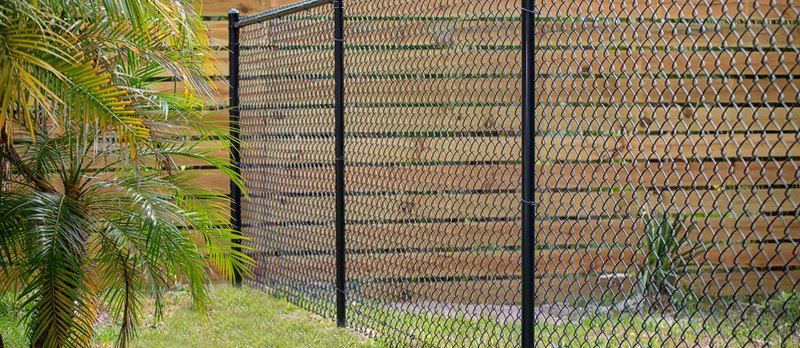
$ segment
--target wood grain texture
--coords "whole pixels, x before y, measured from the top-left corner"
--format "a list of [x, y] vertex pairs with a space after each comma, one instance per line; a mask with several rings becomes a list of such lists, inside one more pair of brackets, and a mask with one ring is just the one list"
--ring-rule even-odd
[[[800, 168], [778, 162], [755, 160], [740, 160], [735, 162], [719, 161], [695, 162], [669, 161], [629, 163], [574, 163], [542, 164], [536, 166], [537, 186], [552, 189], [574, 190], [585, 188], [636, 187], [640, 188], [693, 187], [732, 190], [738, 185], [794, 185], [800, 182]], [[354, 192], [500, 190], [519, 190], [521, 182], [521, 166], [512, 164], [490, 164], [445, 164], [382, 166], [350, 166], [345, 174], [348, 190]], [[334, 188], [332, 178], [334, 174], [332, 166], [320, 167], [256, 167], [243, 170], [244, 177], [251, 184], [268, 181], [270, 189], [286, 194], [295, 193], [332, 192]]]
[[[542, 120], [536, 124], [536, 129], [542, 132], [644, 132], [651, 133], [660, 131], [683, 132], [716, 131], [724, 132], [735, 131], [777, 131], [794, 132], [796, 128], [791, 121], [796, 108], [788, 106], [760, 107], [732, 106], [728, 107], [714, 106], [644, 105], [629, 103], [625, 105], [586, 106], [576, 105], [540, 105], [537, 109], [537, 114], [542, 116]], [[521, 111], [518, 106], [472, 105], [455, 105], [425, 106], [409, 104], [399, 105], [354, 106], [347, 109], [347, 121], [353, 130], [361, 133], [422, 132], [519, 132], [521, 128], [519, 115]], [[298, 109], [274, 107], [243, 111], [242, 127], [250, 133], [267, 135], [290, 134], [308, 135], [307, 134], [333, 133], [333, 108], [326, 107]]]
[[[520, 275], [520, 252], [510, 251], [497, 251], [440, 252], [434, 251], [399, 253], [348, 254], [348, 278], [352, 281], [372, 280], [458, 278], [497, 276], [502, 277], [515, 277]], [[645, 254], [632, 248], [584, 248], [580, 249], [542, 250], [535, 254], [535, 272], [541, 276], [562, 277], [572, 275], [595, 276], [620, 273], [637, 274], [643, 266]], [[800, 259], [793, 256], [794, 248], [793, 242], [758, 246], [731, 245], [711, 247], [697, 256], [691, 269], [696, 273], [713, 273], [736, 269], [754, 269], [794, 267], [800, 265]], [[331, 269], [335, 263], [333, 255], [269, 256], [261, 256], [259, 266], [270, 269], [279, 268], [302, 269], [313, 275], [313, 269]]]
[[[538, 158], [546, 163], [553, 161], [616, 161], [623, 160], [684, 161], [692, 159], [717, 158], [727, 158], [735, 162], [741, 158], [794, 156], [800, 149], [800, 133], [777, 133], [729, 134], [714, 135], [557, 135], [537, 136], [535, 140]], [[352, 164], [367, 163], [396, 163], [470, 161], [514, 161], [519, 159], [520, 147], [520, 138], [512, 136], [464, 136], [445, 137], [352, 137], [347, 141], [348, 159]], [[243, 150], [249, 164], [284, 164], [321, 163], [333, 161], [333, 141], [332, 137], [285, 137], [260, 139], [249, 142]]]
[[[350, 222], [347, 227], [348, 249], [366, 251], [390, 248], [394, 250], [435, 248], [448, 249], [463, 249], [505, 247], [513, 249], [520, 246], [521, 235], [519, 218], [510, 220], [412, 223], [397, 224], [387, 222], [370, 224]], [[556, 220], [542, 220], [536, 222], [536, 241], [543, 247], [568, 247], [578, 245], [593, 245], [603, 247], [615, 245], [637, 245], [644, 234], [646, 224], [640, 219], [565, 218]], [[687, 219], [683, 221], [685, 228], [692, 225], [698, 241], [719, 244], [739, 244], [750, 243], [754, 245], [796, 241], [800, 241], [800, 218], [786, 217], [754, 216], [756, 217], [702, 218]], [[313, 252], [334, 250], [334, 225], [330, 223], [326, 225], [299, 225], [278, 227], [266, 225], [245, 225], [244, 230], [247, 235], [256, 238], [267, 244], [274, 242], [288, 250]]]
[[[799, 271], [786, 271], [784, 278], [774, 278], [757, 269], [799, 267], [796, 244], [800, 237], [800, 224], [796, 218], [800, 173], [794, 159], [800, 148], [794, 116], [798, 93], [790, 76], [800, 73], [797, 52], [705, 50], [722, 47], [794, 47], [798, 26], [759, 19], [794, 18], [797, 12], [790, 2], [763, 0], [736, 3], [696, 0], [649, 3], [591, 0], [571, 3], [543, 2], [537, 6], [544, 17], [564, 19], [538, 22], [538, 114], [544, 117], [537, 125], [537, 186], [541, 187], [537, 242], [556, 249], [537, 253], [541, 300], [556, 302], [621, 294], [632, 286], [632, 278], [616, 279], [604, 273], [633, 272], [642, 259], [633, 249], [644, 229], [641, 211], [663, 210], [694, 216], [696, 239], [715, 244], [696, 258], [704, 273], [680, 278], [698, 293], [730, 295], [766, 294], [796, 286]], [[480, 3], [464, 0], [428, 2], [401, 0], [394, 2], [357, 2], [347, 27], [348, 107], [347, 171], [348, 205], [348, 247], [367, 253], [349, 256], [349, 274], [360, 283], [353, 296], [405, 302], [512, 303], [519, 302], [519, 227], [520, 139], [518, 63], [519, 25], [516, 1]], [[295, 32], [271, 39], [278, 49], [264, 54], [275, 59], [275, 68], [242, 80], [244, 105], [269, 108], [242, 111], [245, 134], [245, 178], [254, 193], [243, 209], [251, 244], [275, 251], [320, 252], [303, 256], [259, 257], [258, 263], [282, 277], [308, 281], [332, 281], [333, 261], [333, 175], [333, 159], [332, 78], [310, 76], [326, 68], [308, 64], [330, 60], [332, 52], [319, 37], [323, 29]], [[224, 15], [230, 7], [242, 7], [245, 14], [293, 1], [242, 0], [232, 6], [223, 1], [206, 1], [207, 16]], [[214, 46], [226, 47], [227, 21], [207, 21]], [[222, 190], [219, 174], [197, 180]], [[301, 20], [279, 25], [284, 30], [315, 25]], [[416, 23], [387, 17], [440, 16]], [[700, 16], [724, 20], [688, 23], [677, 19]], [[312, 224], [265, 227], [288, 219]], [[220, 69], [225, 75], [227, 52], [218, 50]], [[441, 19], [485, 15], [489, 20], [445, 20]], [[731, 102], [787, 106], [719, 106]], [[209, 105], [225, 105], [227, 89]], [[580, 50], [558, 49], [554, 46], [582, 46]], [[502, 280], [483, 281], [474, 278], [495, 276]], [[629, 219], [592, 216], [633, 215]], [[456, 49], [465, 45], [477, 46], [470, 50]]]
[[[709, 190], [703, 188], [680, 190], [613, 192], [548, 192], [536, 195], [540, 205], [539, 214], [553, 217], [626, 216], [630, 215], [637, 216], [657, 210], [686, 215], [731, 214], [791, 213], [797, 211], [800, 200], [800, 190], [786, 189]], [[345, 214], [347, 219], [360, 221], [383, 220], [400, 222], [406, 220], [471, 219], [502, 219], [519, 217], [519, 199], [518, 193], [441, 193], [419, 194], [389, 193], [377, 195], [356, 195], [347, 198], [348, 209]], [[322, 196], [301, 196], [270, 194], [265, 196], [255, 196], [251, 198], [254, 205], [265, 211], [272, 212], [273, 216], [246, 216], [253, 223], [278, 223], [282, 221], [304, 221], [312, 215], [329, 220], [333, 219], [334, 212], [330, 207], [334, 206], [333, 194]]]

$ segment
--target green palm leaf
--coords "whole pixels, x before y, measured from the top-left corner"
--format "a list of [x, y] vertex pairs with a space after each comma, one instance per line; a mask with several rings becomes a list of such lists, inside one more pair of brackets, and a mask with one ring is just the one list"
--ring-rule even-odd
[[[160, 293], [180, 282], [186, 282], [198, 309], [206, 309], [211, 268], [230, 278], [234, 272], [246, 272], [251, 261], [234, 243], [226, 201], [217, 193], [193, 184], [197, 175], [173, 165], [180, 158], [189, 158], [218, 168], [241, 187], [241, 180], [226, 160], [212, 155], [232, 141], [226, 128], [208, 124], [202, 100], [215, 92], [207, 73], [212, 72], [202, 21], [189, 4], [167, 0], [42, 0], [37, 1], [9, 0], [0, 3], [0, 83], [7, 87], [0, 94], [0, 163], [12, 169], [3, 173], [0, 191], [0, 268], [8, 281], [5, 285], [25, 299], [33, 347], [84, 347], [92, 336], [92, 325], [101, 305], [108, 307], [121, 324], [118, 346], [127, 345], [141, 319], [141, 299], [149, 294], [156, 298], [157, 318], [160, 314]], [[153, 80], [172, 75], [188, 86], [186, 94], [153, 93]], [[217, 148], [199, 147], [197, 139], [216, 143]]]

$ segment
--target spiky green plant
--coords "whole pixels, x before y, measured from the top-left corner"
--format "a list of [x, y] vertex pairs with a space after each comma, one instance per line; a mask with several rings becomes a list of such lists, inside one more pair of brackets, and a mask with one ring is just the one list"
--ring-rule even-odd
[[[215, 93], [208, 76], [213, 72], [206, 35], [194, 1], [150, 0], [0, 0], [0, 169], [0, 266], [3, 291], [17, 291], [22, 300], [32, 347], [87, 347], [99, 309], [106, 305], [122, 325], [117, 344], [124, 347], [134, 335], [141, 316], [142, 298], [146, 293], [156, 297], [156, 311], [160, 311], [160, 293], [178, 283], [187, 283], [196, 306], [202, 314], [207, 305], [210, 267], [229, 278], [235, 270], [245, 271], [249, 259], [234, 247], [226, 199], [192, 182], [198, 174], [183, 170], [179, 164], [187, 161], [219, 169], [241, 185], [227, 161], [213, 156], [231, 140], [225, 128], [209, 125], [203, 101]], [[187, 88], [179, 93], [157, 93], [153, 83], [163, 76], [173, 76]]]
[[639, 242], [639, 249], [643, 254], [642, 263], [639, 268], [636, 277], [637, 282], [636, 288], [651, 307], [662, 309], [668, 309], [680, 291], [680, 279], [696, 260], [695, 259], [703, 250], [703, 243], [696, 240], [699, 236], [693, 233], [695, 229], [695, 224], [684, 225], [685, 220], [678, 216], [671, 218], [669, 214], [657, 212], [644, 218], [645, 226], [644, 238]]

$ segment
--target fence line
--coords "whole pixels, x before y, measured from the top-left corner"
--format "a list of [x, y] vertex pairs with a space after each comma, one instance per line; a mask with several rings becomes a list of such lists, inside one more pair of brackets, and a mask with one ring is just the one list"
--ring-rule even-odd
[[534, 1], [347, 1], [310, 1], [232, 22], [240, 34], [236, 97], [242, 132], [241, 169], [251, 198], [241, 202], [241, 228], [258, 264], [252, 281], [319, 313], [345, 324], [400, 345], [445, 346], [579, 346], [590, 341], [614, 346], [699, 344], [744, 346], [798, 344], [800, 256], [798, 125], [793, 116], [800, 90], [793, 77], [800, 69], [795, 38], [800, 12], [791, 3], [731, 1], [723, 5], [690, 0], [628, 5], [596, 1], [573, 3]]

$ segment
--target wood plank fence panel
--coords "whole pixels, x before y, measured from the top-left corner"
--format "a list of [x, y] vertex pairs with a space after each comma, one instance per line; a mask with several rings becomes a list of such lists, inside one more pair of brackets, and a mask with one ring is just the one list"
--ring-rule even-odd
[[[794, 39], [799, 33], [778, 22], [757, 20], [781, 17], [789, 3], [758, 0], [734, 10], [721, 1], [667, 1], [658, 5], [590, 0], [546, 9], [544, 15], [555, 19], [537, 24], [541, 48], [535, 52], [540, 72], [537, 114], [549, 119], [537, 125], [538, 156], [548, 159], [536, 164], [537, 184], [552, 190], [540, 194], [539, 244], [563, 250], [540, 253], [541, 275], [554, 290], [540, 294], [552, 302], [630, 289], [632, 280], [613, 280], [605, 274], [633, 271], [643, 256], [633, 252], [644, 232], [643, 213], [662, 210], [691, 217], [697, 240], [713, 245], [698, 260], [705, 273], [686, 282], [692, 289], [729, 295], [782, 290], [794, 283], [783, 278], [764, 288], [755, 287], [764, 268], [783, 268], [797, 280], [799, 225], [797, 217], [800, 139], [794, 115], [799, 93], [792, 76], [800, 72]], [[348, 109], [347, 169], [348, 245], [354, 252], [347, 270], [366, 296], [388, 296], [405, 301], [445, 300], [460, 303], [518, 301], [520, 106], [517, 3], [500, 1], [485, 10], [508, 15], [495, 23], [472, 18], [479, 10], [465, 0], [430, 2], [402, 0], [405, 7], [378, 1], [363, 9], [376, 16], [353, 16], [347, 28]], [[246, 143], [243, 153], [249, 164], [244, 176], [254, 193], [244, 211], [246, 234], [274, 239], [286, 247], [280, 252], [325, 252], [333, 249], [333, 76], [305, 73], [306, 63], [332, 58], [332, 45], [294, 46], [310, 37], [300, 30], [263, 42], [271, 47], [253, 47], [277, 63], [262, 75], [242, 76], [242, 98], [273, 101], [273, 105], [242, 111]], [[333, 270], [333, 255], [312, 256], [258, 256], [261, 266], [269, 268], [288, 262], [310, 273]], [[646, 25], [621, 27], [614, 17], [641, 8]], [[214, 44], [223, 47], [228, 31], [224, 21], [209, 21]], [[726, 20], [715, 26], [676, 20], [700, 13]], [[421, 23], [400, 19], [426, 10], [438, 17]], [[275, 26], [275, 31], [314, 25], [314, 21], [303, 19]], [[565, 16], [566, 12], [611, 18], [605, 22]], [[740, 46], [747, 50], [706, 52], [711, 48]], [[659, 48], [683, 46], [687, 41], [697, 46], [665, 51]], [[470, 252], [468, 248], [508, 248]], [[787, 51], [760, 50], [767, 45]], [[502, 280], [475, 280], [495, 275]], [[224, 96], [208, 105], [223, 104]], [[719, 267], [744, 270], [724, 272]]]

